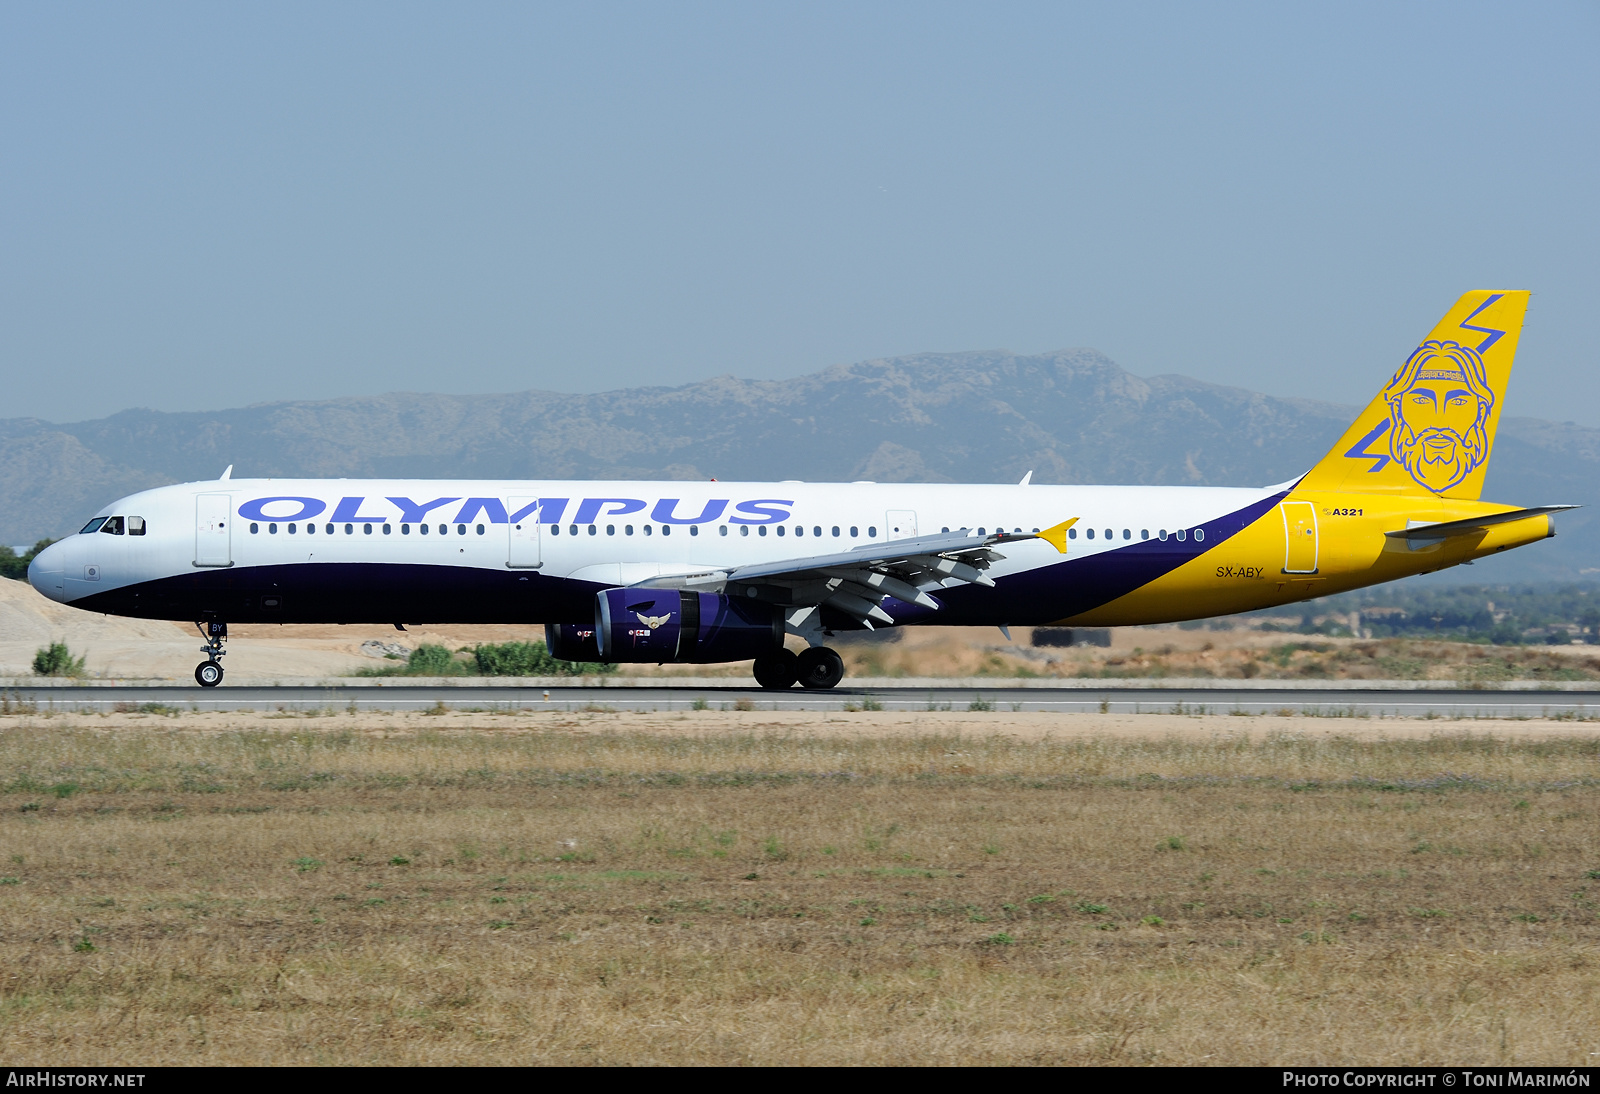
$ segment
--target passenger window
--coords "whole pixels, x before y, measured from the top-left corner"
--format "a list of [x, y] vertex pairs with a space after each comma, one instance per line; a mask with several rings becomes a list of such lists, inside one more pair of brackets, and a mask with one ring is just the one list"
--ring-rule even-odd
[[[392, 534], [391, 526], [386, 523], [382, 525], [382, 532], [384, 535], [388, 535]], [[292, 531], [292, 525], [291, 528]]]
[[292, 535], [297, 533], [297, 526], [294, 522], [287, 525], [287, 529], [288, 533]]
[[278, 527], [276, 523], [268, 523], [268, 530], [269, 534], [276, 534], [278, 530]]
[[642, 528], [643, 533], [648, 536], [653, 533], [653, 526], [649, 525], [644, 525]]
[[350, 535], [354, 534], [353, 527], [353, 523], [346, 523], [344, 527], [344, 531], [346, 535]]
[[740, 532], [741, 536], [749, 536], [749, 525], [740, 525]]
[[325, 525], [325, 534], [331, 535], [335, 534], [336, 529], [334, 524], [330, 523]]
[[728, 536], [728, 526], [724, 525], [719, 527], [719, 531], [722, 536]]
[[692, 525], [689, 528], [689, 534], [692, 536], [698, 536], [698, 526]]
[[575, 524], [569, 526], [569, 535], [575, 536], [579, 534], [579, 526]]
[[259, 534], [259, 525], [256, 523], [251, 523], [249, 527], [251, 534]]
[[780, 524], [776, 529], [776, 534], [780, 536], [785, 535], [785, 526]]
[[767, 535], [767, 528], [764, 524], [758, 527], [758, 535], [763, 536], [763, 537]]
[[857, 538], [859, 534], [858, 530], [858, 526], [851, 526], [849, 532], [850, 530], [850, 538]]
[[951, 530], [947, 527], [941, 527], [941, 533], [947, 533]]
[[1203, 542], [1205, 538], [1205, 533], [1203, 528], [1196, 528], [1193, 534], [1195, 542]]
[[979, 526], [976, 533], [980, 536], [986, 535], [986, 526]]
[[402, 535], [410, 535], [409, 523], [400, 525], [400, 530]]
[[1163, 528], [1158, 530], [1158, 540], [1163, 542], [1167, 540], [1168, 536], [1167, 530]]
[[89, 522], [81, 529], [80, 534], [88, 534], [98, 531], [102, 524], [104, 524], [108, 518], [98, 517], [93, 519]]
[[597, 525], [591, 524], [587, 526], [589, 535], [593, 536], [597, 535]]
[[464, 524], [457, 524], [457, 534], [463, 536], [467, 534], [467, 526]]
[[798, 537], [803, 537], [805, 533], [804, 530], [804, 526], [798, 526], [797, 524], [794, 534]]
[[137, 536], [145, 535], [146, 531], [146, 525], [143, 517], [136, 516], [131, 516], [127, 518], [127, 534]]
[[363, 534], [371, 536], [373, 533], [373, 525], [369, 523], [363, 523]]
[[306, 534], [315, 534], [315, 525], [312, 523], [308, 523], [306, 527]]
[[832, 533], [833, 537], [838, 538], [841, 534], [841, 530], [839, 526], [832, 526]]
[[1069, 539], [1077, 539], [1077, 530], [1075, 527], [1067, 529], [1067, 535]]
[[608, 536], [615, 535], [615, 525], [606, 525], [606, 533]]
[[119, 516], [112, 516], [107, 519], [100, 529], [100, 532], [107, 534], [120, 535], [124, 534], [123, 518]]
[[671, 529], [671, 525], [663, 525], [660, 533], [662, 536], [666, 536], [670, 534]]
[[1106, 529], [1104, 533], [1105, 538], [1109, 540], [1114, 538], [1114, 534], [1112, 529]]
[[1123, 529], [1123, 540], [1131, 540], [1131, 529]]
[[625, 526], [625, 534], [630, 536], [634, 534], [634, 527], [630, 524]]
[[1094, 529], [1090, 528], [1085, 531], [1086, 537], [1091, 540], [1095, 538], [1095, 533]]
[[1141, 529], [1141, 540], [1149, 540], [1150, 534], [1148, 529]]
[[876, 530], [875, 526], [869, 526], [868, 530], [868, 534], [869, 538], [875, 538], [876, 534]]
[[813, 531], [813, 536], [818, 537], [822, 537], [822, 530], [821, 526], [814, 526]]
[[479, 523], [476, 527], [476, 534], [481, 536], [485, 534], [485, 525]]
[[1178, 529], [1175, 533], [1175, 537], [1177, 541], [1181, 542], [1185, 541], [1186, 533], [1184, 529]]

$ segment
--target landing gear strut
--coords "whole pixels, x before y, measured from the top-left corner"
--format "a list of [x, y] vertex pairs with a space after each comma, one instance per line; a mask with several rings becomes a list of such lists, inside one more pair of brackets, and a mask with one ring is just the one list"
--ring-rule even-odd
[[219, 659], [226, 653], [223, 647], [227, 637], [227, 626], [225, 622], [213, 621], [203, 621], [196, 624], [207, 644], [200, 649], [207, 654], [208, 659], [197, 666], [194, 675], [197, 682], [203, 687], [209, 688], [217, 686], [223, 680], [224, 671]]

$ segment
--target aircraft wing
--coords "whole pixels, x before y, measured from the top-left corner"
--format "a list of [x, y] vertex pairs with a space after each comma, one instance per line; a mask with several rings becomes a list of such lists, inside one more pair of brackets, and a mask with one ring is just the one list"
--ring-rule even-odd
[[719, 587], [731, 595], [747, 595], [803, 610], [825, 605], [843, 612], [871, 630], [875, 621], [892, 625], [897, 621], [879, 606], [887, 596], [937, 611], [940, 605], [928, 591], [970, 583], [992, 586], [994, 581], [984, 573], [992, 563], [1004, 559], [996, 546], [1041, 538], [1065, 554], [1066, 532], [1077, 517], [1039, 533], [999, 532], [983, 536], [957, 532], [872, 543], [847, 551], [794, 558], [687, 575], [674, 579], [651, 579], [641, 585], [679, 585], [689, 589]]

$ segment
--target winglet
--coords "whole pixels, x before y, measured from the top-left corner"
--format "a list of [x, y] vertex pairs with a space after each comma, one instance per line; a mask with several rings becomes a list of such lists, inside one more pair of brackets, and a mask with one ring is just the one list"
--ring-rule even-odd
[[234, 465], [230, 464], [224, 471], [219, 478], [219, 481], [230, 481]]
[[1052, 545], [1062, 554], [1067, 554], [1066, 537], [1067, 530], [1076, 523], [1079, 518], [1072, 518], [1066, 521], [1037, 533], [1037, 538], [1044, 540]]

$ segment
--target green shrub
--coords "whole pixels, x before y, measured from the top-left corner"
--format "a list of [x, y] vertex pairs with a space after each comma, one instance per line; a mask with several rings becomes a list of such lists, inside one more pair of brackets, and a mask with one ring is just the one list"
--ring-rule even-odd
[[472, 675], [497, 676], [569, 676], [614, 673], [616, 665], [564, 661], [552, 657], [543, 641], [476, 645], [472, 648], [470, 661], [460, 659], [446, 647], [428, 644], [419, 645], [403, 664], [360, 669], [356, 676], [449, 676]]
[[55, 642], [44, 648], [37, 650], [33, 663], [34, 673], [41, 676], [68, 677], [79, 677], [84, 675], [85, 657], [73, 657], [65, 643]]
[[456, 660], [453, 653], [446, 647], [430, 644], [422, 644], [410, 653], [405, 669], [405, 675], [424, 676], [464, 675], [467, 667]]
[[478, 645], [472, 650], [478, 673], [482, 675], [543, 676], [599, 674], [616, 672], [616, 665], [565, 661], [553, 657], [543, 641]]
[[489, 676], [547, 676], [561, 674], [564, 663], [551, 656], [544, 642], [509, 642], [498, 644], [477, 645], [472, 652], [479, 674]]

